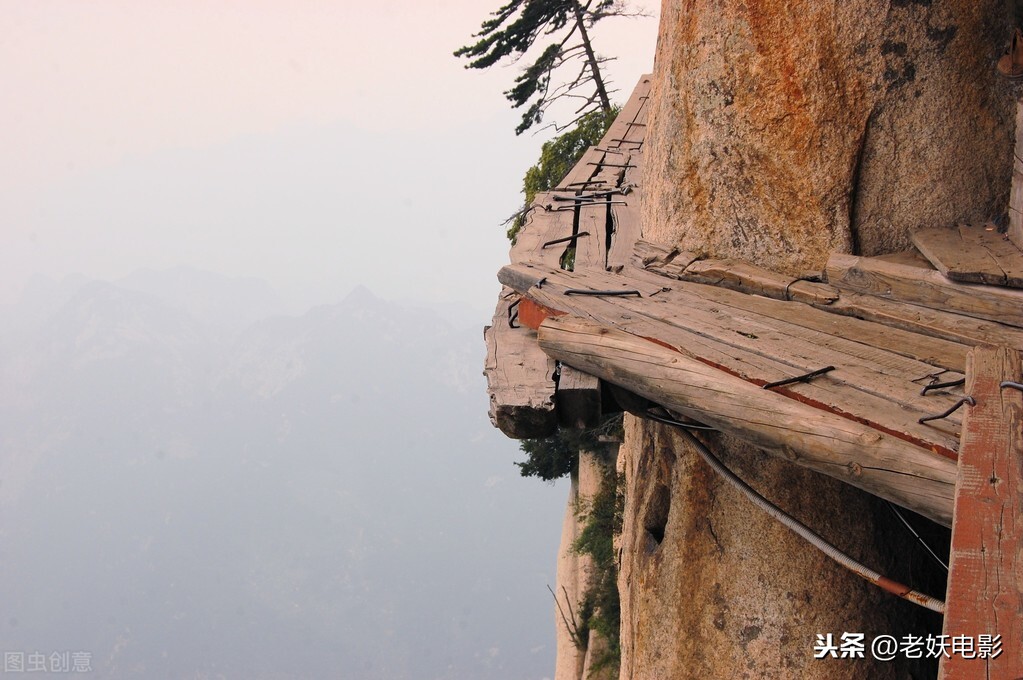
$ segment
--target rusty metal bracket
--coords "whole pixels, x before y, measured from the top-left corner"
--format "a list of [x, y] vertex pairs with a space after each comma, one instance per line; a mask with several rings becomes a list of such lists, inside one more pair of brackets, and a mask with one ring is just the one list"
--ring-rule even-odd
[[548, 241], [542, 244], [541, 249], [544, 249], [551, 245], [568, 242], [573, 242], [583, 236], [589, 236], [589, 232], [583, 231], [573, 235]]
[[769, 389], [795, 383], [808, 382], [814, 378], [829, 372], [835, 370], [835, 366], [826, 366], [826, 367], [798, 376], [764, 384], [762, 389]]
[[969, 404], [971, 406], [975, 406], [977, 401], [971, 396], [966, 396], [957, 401], [955, 404], [942, 413], [938, 414], [919, 418], [918, 421], [921, 424], [934, 420], [943, 419], [955, 412], [965, 404]]
[[923, 387], [920, 393], [923, 397], [930, 391], [945, 388], [961, 386], [965, 384], [965, 377], [960, 379], [946, 382], [935, 382]]
[[521, 298], [508, 306], [508, 323], [509, 327], [514, 329], [521, 327], [517, 325], [516, 326], [515, 321], [518, 317], [518, 312], [517, 308], [521, 301]]
[[640, 291], [636, 290], [600, 290], [578, 289], [568, 289], [562, 294], [569, 296], [573, 295], [592, 296], [631, 296], [642, 297]]

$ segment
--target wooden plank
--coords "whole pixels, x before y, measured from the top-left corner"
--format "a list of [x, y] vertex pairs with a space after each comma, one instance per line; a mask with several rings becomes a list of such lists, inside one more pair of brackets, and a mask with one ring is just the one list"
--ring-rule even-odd
[[[567, 249], [576, 245], [571, 242], [563, 242], [544, 247], [546, 243], [573, 235], [574, 219], [572, 210], [556, 209], [572, 204], [552, 201], [552, 193], [544, 192], [537, 195], [532, 208], [510, 251], [510, 262], [542, 262], [553, 267], [560, 267]], [[584, 235], [581, 239], [590, 238]]]
[[680, 274], [693, 262], [700, 258], [700, 254], [692, 251], [682, 251], [677, 248], [671, 248], [639, 238], [635, 243], [633, 256], [630, 262], [634, 267], [647, 270], [671, 278], [678, 279]]
[[483, 330], [487, 349], [484, 371], [487, 380], [490, 402], [489, 413], [491, 422], [509, 437], [518, 439], [546, 437], [554, 433], [557, 425], [554, 403], [556, 386], [554, 379], [556, 364], [537, 345], [535, 332], [527, 327], [511, 328], [508, 323], [508, 308], [520, 297], [506, 287], [499, 298], [492, 324]]
[[945, 277], [955, 281], [971, 283], [979, 283], [1017, 288], [1023, 287], [1023, 253], [1004, 235], [998, 232], [996, 226], [990, 223], [983, 225], [961, 225], [953, 229], [937, 228], [920, 229], [911, 235], [911, 239], [918, 249]]
[[797, 280], [792, 277], [777, 273], [741, 260], [731, 259], [708, 259], [693, 262], [677, 276], [683, 280], [713, 285], [752, 294], [761, 295], [781, 300], [794, 299], [808, 303], [829, 304], [838, 298], [838, 292], [831, 285]]
[[[962, 373], [965, 369], [965, 358], [969, 347], [963, 344], [849, 316], [831, 313], [830, 303], [820, 303], [819, 309], [751, 295], [737, 296], [730, 291], [718, 293], [716, 289], [701, 289], [701, 295], [706, 299], [760, 314], [797, 325], [838, 336], [872, 347], [885, 350], [935, 366]], [[967, 317], [948, 315], [974, 324], [981, 323]], [[634, 272], [629, 272], [630, 277], [643, 276]], [[998, 326], [990, 322], [983, 322], [988, 326]], [[646, 269], [658, 273], [654, 268]], [[1023, 340], [1023, 333], [1018, 334]]]
[[[650, 338], [758, 386], [799, 375], [823, 367], [819, 355], [808, 358], [801, 352], [788, 352], [789, 347], [809, 348], [806, 342], [786, 340], [786, 351], [778, 352], [776, 342], [757, 348], [760, 337], [747, 337], [738, 332], [730, 317], [742, 310], [714, 309], [692, 295], [686, 297], [628, 278], [592, 273], [581, 279], [578, 272], [569, 277], [559, 272], [544, 272], [545, 282], [540, 290], [530, 284], [540, 272], [534, 267], [504, 267], [498, 277], [508, 285], [522, 288], [529, 298], [541, 312], [529, 322], [538, 326], [548, 309], [573, 314], [638, 336]], [[941, 411], [956, 400], [947, 394], [922, 399], [918, 394], [919, 384], [895, 382], [888, 374], [907, 370], [919, 378], [936, 370], [914, 362], [901, 367], [891, 357], [878, 363], [876, 349], [863, 346], [856, 356], [827, 356], [830, 363], [841, 369], [810, 382], [778, 388], [779, 393], [893, 434], [942, 455], [953, 457], [958, 441], [955, 419], [925, 426], [916, 421], [922, 416]], [[638, 286], [644, 297], [599, 298], [566, 296], [565, 291], [570, 285], [614, 290], [614, 279], [623, 279], [620, 285]], [[860, 383], [879, 383], [882, 387], [871, 390], [860, 389]], [[694, 289], [709, 289], [697, 284], [684, 284]], [[723, 322], [706, 313], [720, 313]], [[734, 297], [750, 297], [725, 290]], [[745, 319], [737, 329], [745, 331]]]
[[838, 300], [826, 305], [814, 305], [824, 311], [853, 317], [965, 345], [990, 344], [1001, 344], [1023, 348], [1023, 331], [1017, 328], [954, 313], [853, 292], [842, 291]]
[[967, 390], [977, 403], [967, 411], [959, 462], [952, 530], [952, 544], [943, 633], [951, 640], [965, 635], [974, 643], [978, 635], [1001, 635], [1001, 654], [994, 658], [968, 658], [964, 653], [941, 659], [939, 678], [943, 680], [981, 680], [1023, 677], [1023, 392], [998, 387], [1003, 380], [1018, 382], [1022, 371], [1019, 351], [1004, 347], [978, 347], [969, 355]]
[[[606, 202], [594, 203], [585, 203], [578, 208], [578, 229], [590, 234], [589, 238], [580, 241], [577, 249], [575, 270], [592, 269], [604, 269], [607, 261], [608, 247], [608, 228], [609, 210]], [[621, 200], [619, 196], [614, 200]]]
[[[750, 296], [717, 289], [714, 301], [707, 300], [708, 286], [680, 283], [671, 289], [658, 291], [647, 299], [624, 297], [614, 301], [622, 313], [634, 318], [642, 316], [656, 323], [674, 326], [719, 344], [726, 355], [739, 350], [770, 360], [780, 367], [782, 373], [759, 381], [757, 375], [752, 378], [758, 384], [807, 373], [830, 364], [836, 369], [824, 382], [836, 381], [885, 400], [884, 409], [897, 409], [889, 413], [878, 414], [862, 411], [856, 414], [872, 422], [883, 423], [895, 418], [901, 432], [911, 433], [919, 441], [932, 442], [935, 429], [957, 438], [960, 419], [957, 415], [924, 426], [916, 422], [919, 417], [943, 411], [957, 400], [959, 396], [949, 391], [921, 396], [920, 389], [934, 374], [942, 374], [942, 380], [956, 380], [963, 375], [943, 371], [925, 363], [838, 336], [810, 329], [731, 305], [731, 301], [742, 302]], [[615, 277], [587, 272], [569, 277], [548, 276], [548, 295], [556, 295], [560, 287], [573, 285], [601, 289], [611, 285]], [[841, 400], [852, 398], [846, 393], [834, 406], [844, 409], [854, 408]], [[941, 446], [943, 452], [949, 453], [955, 449], [955, 443]]]
[[637, 84], [623, 108], [602, 139], [599, 146], [607, 148], [613, 148], [633, 149], [640, 147], [645, 137], [645, 128], [647, 103], [652, 82], [652, 73], [641, 76]]
[[560, 426], [581, 430], [593, 428], [599, 425], [602, 412], [600, 380], [595, 377], [566, 365], [562, 365], [559, 369], [560, 373], [555, 400], [558, 419]]
[[1017, 327], [1023, 327], [1023, 291], [982, 285], [950, 282], [938, 272], [872, 259], [833, 253], [829, 259], [827, 267], [828, 282], [839, 288], [872, 295], [879, 298], [907, 302], [934, 309], [954, 312], [976, 318], [992, 320]]
[[583, 319], [564, 317], [545, 320], [539, 330], [539, 345], [554, 358], [634, 392], [696, 420], [752, 442], [775, 455], [839, 479], [948, 525], [951, 517], [955, 472], [954, 462], [850, 420], [817, 409], [757, 387], [651, 341]]
[[1023, 250], [1023, 101], [1017, 100], [1016, 109], [1016, 121], [1014, 151], [1013, 164], [1008, 211], [1009, 220], [1008, 231], [1008, 237], [1017, 247]]
[[612, 235], [607, 260], [607, 266], [612, 270], [623, 268], [629, 263], [632, 257], [635, 245], [641, 233], [641, 222], [640, 197], [638, 193], [632, 192], [622, 197], [626, 204], [611, 205]]

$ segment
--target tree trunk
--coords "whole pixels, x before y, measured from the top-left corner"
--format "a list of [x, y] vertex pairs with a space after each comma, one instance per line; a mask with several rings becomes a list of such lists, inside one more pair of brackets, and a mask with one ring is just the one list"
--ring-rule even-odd
[[[800, 0], [724, 3], [705, 0], [664, 0], [645, 148], [643, 238], [718, 257], [737, 257], [790, 274], [822, 270], [831, 251], [871, 255], [908, 248], [911, 229], [992, 218], [1004, 214], [1010, 180], [1014, 99], [993, 68], [1009, 36], [1006, 4], [989, 0], [891, 0]], [[622, 595], [622, 678], [883, 678], [934, 677], [937, 666], [897, 657], [891, 664], [873, 660], [868, 642], [875, 636], [940, 633], [941, 618], [887, 595], [839, 567], [753, 507], [723, 482], [668, 428], [628, 418], [622, 454], [627, 490], [619, 584]], [[750, 446], [718, 435], [709, 440], [712, 449], [755, 487], [833, 543], [887, 575], [942, 597], [942, 574], [929, 574], [922, 551], [873, 498], [848, 486], [765, 456]], [[865, 659], [813, 659], [816, 634], [865, 633]]]
[[611, 105], [602, 76], [597, 58], [593, 49], [585, 24], [585, 17], [581, 6], [578, 2], [574, 2], [574, 10], [577, 26], [579, 30], [586, 57], [601, 104], [601, 108], [605, 113], [611, 110]]

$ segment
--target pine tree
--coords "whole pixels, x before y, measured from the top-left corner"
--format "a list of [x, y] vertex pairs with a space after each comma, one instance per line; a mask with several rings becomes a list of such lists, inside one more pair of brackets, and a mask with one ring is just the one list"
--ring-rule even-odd
[[[563, 99], [573, 99], [581, 102], [576, 111], [574, 120], [556, 128], [560, 130], [570, 126], [588, 113], [598, 110], [608, 112], [612, 109], [607, 82], [601, 67], [611, 59], [596, 54], [591, 41], [590, 29], [600, 20], [610, 16], [635, 16], [627, 10], [625, 0], [511, 0], [481, 24], [481, 30], [473, 36], [478, 42], [458, 49], [453, 55], [470, 59], [465, 68], [485, 69], [504, 59], [518, 60], [539, 42], [549, 38], [551, 41], [514, 81], [514, 86], [504, 93], [514, 109], [529, 104], [516, 131], [517, 135], [542, 121], [545, 112], [553, 102]], [[552, 87], [552, 74], [562, 67], [579, 60], [583, 63], [573, 77]]]

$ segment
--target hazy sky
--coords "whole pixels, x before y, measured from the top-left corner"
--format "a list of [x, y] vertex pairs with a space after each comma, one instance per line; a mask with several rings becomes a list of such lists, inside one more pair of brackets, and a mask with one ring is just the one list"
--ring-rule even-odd
[[[516, 208], [522, 172], [535, 160], [543, 136], [514, 136], [517, 117], [501, 95], [517, 73], [517, 66], [469, 72], [450, 53], [468, 39], [499, 0], [373, 1], [98, 1], [0, 0], [0, 88], [8, 102], [0, 110], [0, 303], [12, 301], [34, 273], [58, 279], [74, 272], [110, 280], [138, 269], [186, 265], [228, 274], [263, 277], [298, 305], [334, 302], [359, 282], [385, 297], [462, 302], [486, 310], [497, 291], [495, 272], [508, 256], [500, 222]], [[625, 99], [641, 73], [651, 70], [657, 19], [609, 19], [596, 36], [598, 50], [621, 57], [611, 72]]]

